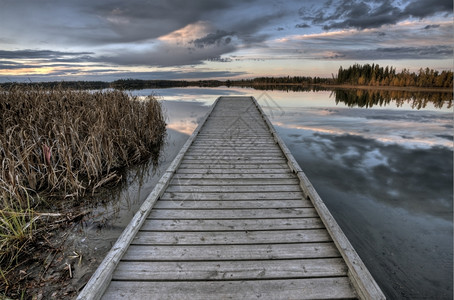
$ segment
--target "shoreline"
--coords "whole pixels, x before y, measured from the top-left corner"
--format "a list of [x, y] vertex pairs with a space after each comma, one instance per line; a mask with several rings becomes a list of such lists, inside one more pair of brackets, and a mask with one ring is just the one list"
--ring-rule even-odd
[[363, 85], [341, 84], [312, 84], [290, 83], [284, 83], [262, 84], [257, 83], [253, 84], [237, 84], [233, 83], [229, 86], [236, 87], [249, 87], [253, 88], [257, 86], [258, 87], [275, 86], [298, 86], [306, 88], [315, 87], [320, 87], [330, 89], [338, 89], [336, 88], [345, 89], [351, 89], [374, 90], [402, 91], [415, 92], [448, 92], [453, 93], [453, 89], [449, 88], [431, 87], [400, 86], [373, 86]]
[[321, 84], [317, 84], [317, 86], [320, 86], [328, 88], [334, 88], [351, 89], [374, 90], [400, 91], [417, 92], [448, 92], [453, 93], [453, 90], [450, 88], [428, 87], [423, 87], [407, 86], [403, 87], [397, 86], [377, 86], [355, 85], [335, 85]]

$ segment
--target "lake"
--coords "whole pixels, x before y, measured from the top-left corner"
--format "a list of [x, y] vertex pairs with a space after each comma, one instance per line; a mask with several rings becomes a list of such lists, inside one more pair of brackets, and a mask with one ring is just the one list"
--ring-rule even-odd
[[127, 184], [114, 196], [114, 200], [98, 206], [91, 221], [81, 226], [69, 242], [73, 248], [98, 258], [76, 271], [82, 281], [91, 273], [126, 225], [216, 98], [223, 95], [252, 95], [257, 99], [297, 161], [388, 298], [393, 299], [453, 299], [453, 110], [449, 103], [453, 94], [424, 93], [372, 92], [356, 90], [348, 91], [310, 91], [272, 90], [264, 91], [247, 88], [225, 88], [180, 88], [132, 91], [134, 95], [155, 94], [161, 100], [167, 116], [168, 136], [158, 166], [131, 172]]

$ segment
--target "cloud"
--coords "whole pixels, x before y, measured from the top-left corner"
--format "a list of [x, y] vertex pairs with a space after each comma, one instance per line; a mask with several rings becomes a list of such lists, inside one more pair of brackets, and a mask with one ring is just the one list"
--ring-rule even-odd
[[197, 39], [192, 42], [197, 48], [203, 48], [206, 46], [211, 46], [215, 45], [219, 47], [220, 46], [224, 46], [229, 44], [232, 40], [232, 35], [235, 33], [231, 32], [227, 32], [223, 30], [218, 30], [214, 33], [210, 33], [203, 37]]
[[453, 49], [451, 46], [441, 45], [436, 45], [432, 46], [412, 47], [399, 47], [381, 48], [358, 50], [343, 50], [334, 52], [323, 58], [330, 59], [365, 60], [394, 59], [439, 59], [452, 57]]
[[49, 59], [47, 60], [61, 59], [65, 57], [73, 57], [91, 55], [95, 53], [91, 52], [67, 52], [48, 50], [37, 50], [25, 49], [23, 50], [15, 50], [11, 51], [5, 50], [0, 50], [0, 59]]
[[296, 23], [295, 28], [310, 28], [311, 26], [305, 23], [300, 23], [302, 24], [297, 24]]
[[117, 65], [128, 66], [152, 66], [165, 67], [174, 66], [197, 65], [209, 60], [223, 60], [222, 55], [235, 51], [236, 47], [232, 41], [231, 33], [219, 30], [214, 33], [206, 33], [212, 27], [204, 23], [196, 23], [162, 37], [154, 44], [137, 50], [133, 49], [116, 49], [113, 55], [103, 55], [98, 57], [98, 61]]
[[426, 25], [423, 29], [427, 30], [435, 28], [439, 28], [441, 26], [438, 24], [433, 24], [429, 25]]
[[[279, 49], [280, 54], [285, 52], [288, 57], [314, 59], [366, 60], [393, 59], [450, 59], [453, 49], [452, 45], [453, 41], [452, 34], [453, 26], [452, 22], [444, 21], [436, 23], [428, 21], [416, 21], [410, 22], [406, 21], [393, 25], [385, 25], [377, 29], [365, 29], [360, 31], [353, 29], [332, 31], [310, 34], [289, 36], [276, 40], [270, 45], [270, 49]], [[423, 30], [425, 26], [436, 26], [436, 30]], [[275, 58], [278, 53], [273, 53]]]
[[452, 14], [453, 8], [453, 4], [451, 0], [415, 0], [409, 1], [405, 7], [399, 5], [399, 2], [388, 0], [379, 0], [367, 2], [358, 0], [344, 0], [335, 2], [330, 0], [326, 2], [324, 6], [313, 9], [308, 9], [305, 7], [300, 8], [299, 13], [303, 20], [312, 22], [312, 24], [320, 26], [325, 30], [354, 28], [362, 30], [368, 28], [377, 28], [386, 25], [391, 25], [413, 17], [422, 19], [428, 17], [438, 14]]
[[[199, 21], [209, 19], [205, 16], [218, 12], [220, 13], [234, 6], [236, 1], [215, 1], [203, 0], [190, 2], [182, 0], [158, 1], [148, 1], [134, 0], [126, 2], [117, 0], [101, 0], [103, 1], [89, 2], [84, 10], [85, 14], [98, 19], [101, 23], [104, 31], [108, 33], [107, 38], [110, 43], [125, 43], [145, 41], [158, 38], [191, 24]], [[95, 42], [104, 40], [101, 35], [89, 37]]]

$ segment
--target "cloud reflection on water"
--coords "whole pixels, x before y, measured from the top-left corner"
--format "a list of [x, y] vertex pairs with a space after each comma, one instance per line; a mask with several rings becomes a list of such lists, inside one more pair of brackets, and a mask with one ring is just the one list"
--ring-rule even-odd
[[285, 107], [285, 113], [282, 117], [273, 119], [275, 125], [291, 129], [306, 130], [315, 133], [320, 133], [342, 135], [356, 135], [375, 139], [384, 143], [394, 143], [413, 148], [422, 147], [429, 148], [435, 146], [441, 146], [452, 148], [452, 132], [445, 129], [452, 124], [452, 115], [447, 113], [439, 113], [427, 111], [389, 110], [383, 110], [348, 108], [333, 108], [295, 107], [291, 108]]

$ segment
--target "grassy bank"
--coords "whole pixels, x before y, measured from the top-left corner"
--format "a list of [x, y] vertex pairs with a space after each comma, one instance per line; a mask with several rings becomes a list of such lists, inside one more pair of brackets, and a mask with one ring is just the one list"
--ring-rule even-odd
[[120, 91], [102, 91], [98, 92], [78, 91], [59, 88], [48, 90], [33, 87], [27, 88], [14, 87], [7, 90], [0, 90], [0, 280], [3, 291], [11, 284], [8, 280], [9, 274], [21, 262], [21, 258], [45, 231], [49, 226], [49, 218], [60, 214], [36, 212], [45, 207], [52, 207], [54, 202], [69, 199], [79, 199], [85, 195], [93, 193], [103, 185], [117, 183], [121, 178], [121, 172], [125, 167], [142, 162], [159, 153], [165, 134], [165, 123], [160, 104], [152, 95], [143, 101]]

